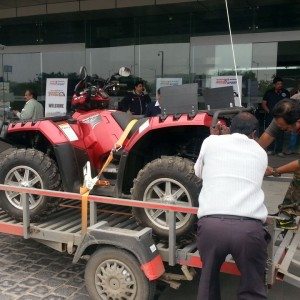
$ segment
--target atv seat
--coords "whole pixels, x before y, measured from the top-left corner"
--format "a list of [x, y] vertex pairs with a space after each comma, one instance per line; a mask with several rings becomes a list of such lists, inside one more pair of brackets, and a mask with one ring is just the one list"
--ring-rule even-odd
[[129, 137], [131, 137], [136, 130], [147, 120], [150, 119], [142, 115], [132, 115], [125, 112], [117, 111], [116, 111], [111, 114], [111, 115], [122, 129], [125, 130], [130, 121], [134, 119], [139, 119], [133, 127], [128, 136]]

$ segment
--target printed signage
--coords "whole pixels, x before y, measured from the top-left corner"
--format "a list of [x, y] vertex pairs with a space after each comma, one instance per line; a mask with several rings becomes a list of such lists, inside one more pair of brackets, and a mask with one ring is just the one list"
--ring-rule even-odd
[[169, 86], [182, 85], [182, 78], [157, 78], [156, 81], [156, 92], [159, 88]]
[[[215, 88], [231, 86], [233, 87], [234, 94], [235, 106], [241, 106], [241, 96], [238, 91], [241, 93], [242, 89], [242, 76], [237, 76], [238, 81], [238, 85], [237, 86], [237, 81], [235, 76], [215, 76], [211, 77], [211, 88]], [[238, 86], [239, 84], [239, 88], [238, 90]]]
[[45, 105], [45, 116], [48, 117], [64, 115], [66, 114], [67, 96], [67, 91], [68, 79], [66, 78], [47, 78], [46, 90]]

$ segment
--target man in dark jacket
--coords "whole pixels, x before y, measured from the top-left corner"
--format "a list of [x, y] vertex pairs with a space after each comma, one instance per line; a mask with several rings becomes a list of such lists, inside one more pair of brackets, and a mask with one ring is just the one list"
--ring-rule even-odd
[[119, 102], [118, 106], [118, 110], [125, 112], [129, 111], [134, 115], [144, 115], [146, 112], [147, 105], [151, 102], [151, 97], [150, 99], [149, 95], [144, 93], [144, 85], [142, 81], [137, 81], [134, 86], [134, 90], [132, 92], [128, 92], [126, 96]]

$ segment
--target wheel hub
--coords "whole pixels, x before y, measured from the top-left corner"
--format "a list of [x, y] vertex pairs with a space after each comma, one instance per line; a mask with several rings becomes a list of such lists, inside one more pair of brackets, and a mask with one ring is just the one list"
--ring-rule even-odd
[[174, 203], [175, 203], [175, 200], [173, 196], [171, 195], [167, 195], [162, 198], [163, 202]]
[[30, 182], [24, 181], [22, 181], [20, 184], [21, 187], [30, 187], [32, 186], [28, 183]]
[[109, 282], [110, 288], [111, 288], [116, 290], [120, 288], [120, 283], [118, 279], [116, 278], [112, 278], [112, 280], [111, 278]]
[[135, 277], [131, 271], [126, 265], [119, 261], [115, 260], [106, 260], [99, 265], [96, 271], [95, 278], [96, 284], [96, 288], [100, 296], [100, 299], [126, 299], [131, 300], [135, 299], [137, 291], [137, 286]]

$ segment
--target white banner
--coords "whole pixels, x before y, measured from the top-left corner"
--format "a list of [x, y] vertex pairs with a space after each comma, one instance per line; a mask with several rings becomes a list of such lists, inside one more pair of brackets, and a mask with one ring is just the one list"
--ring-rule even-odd
[[[242, 76], [237, 76], [238, 81], [238, 85], [237, 86], [237, 81], [235, 76], [215, 76], [211, 77], [211, 88], [215, 88], [231, 86], [233, 87], [234, 94], [235, 106], [241, 106], [241, 95], [239, 95], [239, 90], [240, 92], [241, 94], [242, 88]], [[239, 85], [239, 89], [238, 88]]]
[[156, 81], [156, 91], [160, 88], [162, 87], [178, 85], [182, 85], [182, 78], [157, 78]]
[[68, 79], [66, 78], [47, 78], [46, 90], [45, 109], [45, 116], [47, 117], [64, 115], [66, 114], [67, 96], [67, 91]]

